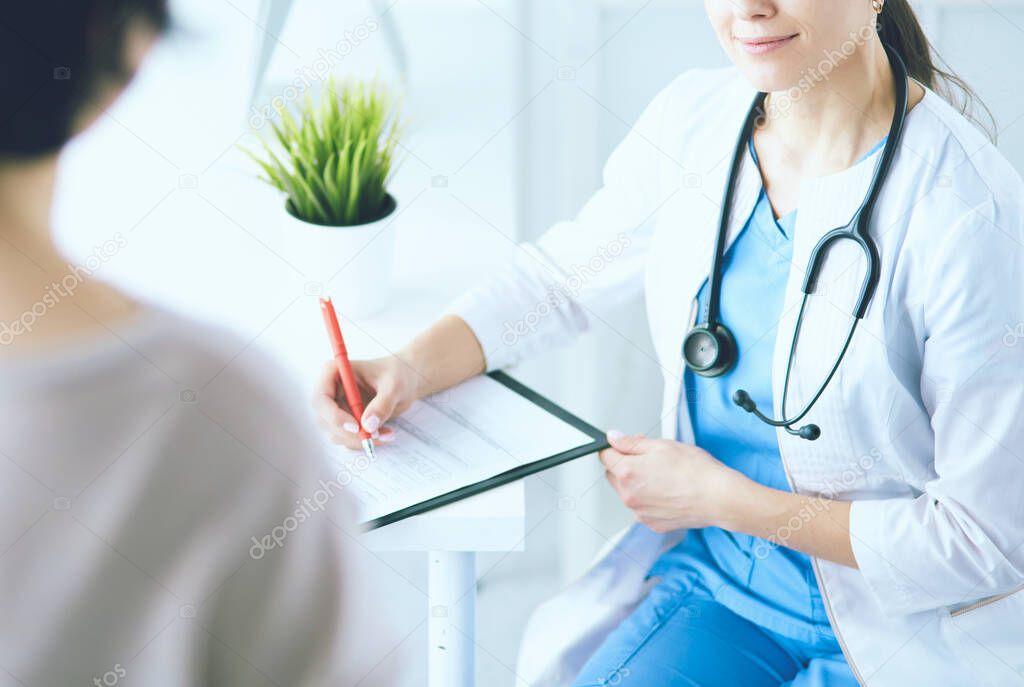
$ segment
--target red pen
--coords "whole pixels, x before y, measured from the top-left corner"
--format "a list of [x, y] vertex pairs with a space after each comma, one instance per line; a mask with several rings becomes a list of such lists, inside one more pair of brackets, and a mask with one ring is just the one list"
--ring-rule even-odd
[[330, 298], [325, 299], [321, 298], [320, 302], [321, 310], [333, 351], [334, 357], [345, 394], [346, 400], [355, 418], [365, 454], [371, 461], [376, 458], [371, 434], [364, 429], [361, 420], [364, 410], [361, 394], [349, 360], [348, 354], [333, 305]]

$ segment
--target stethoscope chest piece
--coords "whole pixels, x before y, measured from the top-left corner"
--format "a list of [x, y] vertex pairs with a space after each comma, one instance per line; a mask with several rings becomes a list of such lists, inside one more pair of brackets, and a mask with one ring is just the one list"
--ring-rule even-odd
[[696, 374], [706, 377], [718, 377], [729, 371], [736, 362], [737, 350], [733, 335], [724, 324], [719, 323], [710, 328], [707, 324], [695, 326], [686, 336], [683, 343], [683, 355], [688, 366]]

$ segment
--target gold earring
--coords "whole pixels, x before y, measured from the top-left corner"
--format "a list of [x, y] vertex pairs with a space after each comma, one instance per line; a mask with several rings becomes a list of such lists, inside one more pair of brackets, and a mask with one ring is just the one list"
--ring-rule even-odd
[[880, 14], [883, 10], [884, 4], [884, 0], [872, 0], [872, 7], [876, 14]]

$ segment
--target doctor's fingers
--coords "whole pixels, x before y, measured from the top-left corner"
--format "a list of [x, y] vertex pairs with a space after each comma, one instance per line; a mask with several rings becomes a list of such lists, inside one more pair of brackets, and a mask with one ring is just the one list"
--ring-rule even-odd
[[628, 471], [626, 477], [621, 476], [617, 470], [606, 470], [605, 475], [607, 480], [619, 498], [623, 505], [632, 510], [637, 517], [640, 518], [640, 513], [637, 509], [643, 507], [642, 490], [642, 483], [636, 479], [635, 475]]
[[390, 419], [409, 404], [405, 390], [393, 379], [389, 377], [381, 380], [372, 399], [366, 404], [363, 417], [364, 423], [369, 423], [367, 430], [374, 431], [382, 424]]
[[627, 435], [615, 430], [607, 432], [607, 437], [611, 447], [624, 454], [635, 455], [642, 454], [656, 449], [660, 441], [657, 439], [650, 439], [642, 434]]
[[615, 449], [609, 448], [600, 452], [599, 456], [610, 482], [617, 487], [629, 487], [635, 484], [637, 480], [638, 461], [636, 457], [621, 453]]
[[606, 470], [605, 473], [605, 477], [608, 482], [615, 492], [619, 495], [621, 500], [622, 492], [622, 486], [618, 478], [612, 471]]
[[[329, 428], [341, 429], [346, 423], [354, 424], [352, 415], [344, 398], [335, 361], [330, 359], [325, 364], [319, 377], [312, 399], [312, 404], [318, 418]], [[362, 389], [365, 383], [363, 377], [359, 372], [355, 363], [352, 370], [356, 373], [357, 382]]]
[[352, 415], [344, 409], [339, 406], [332, 395], [328, 395], [318, 388], [311, 399], [318, 427], [327, 435], [332, 443], [352, 448], [359, 448], [361, 444], [357, 433], [351, 430], [358, 429]]
[[342, 429], [345, 423], [353, 423], [353, 416], [340, 406], [336, 400], [336, 387], [333, 381], [327, 382], [328, 376], [324, 374], [311, 399], [318, 422], [323, 429], [333, 431]]
[[357, 433], [349, 432], [344, 430], [336, 431], [325, 426], [322, 422], [317, 422], [328, 436], [331, 443], [351, 449], [357, 449], [361, 448], [361, 440]]
[[[360, 449], [362, 445], [362, 440], [358, 432], [358, 427], [351, 415], [341, 411], [346, 419], [339, 427], [326, 421], [321, 417], [317, 417], [317, 424], [328, 436], [332, 443], [354, 449]], [[375, 440], [386, 444], [395, 438], [394, 430], [389, 427], [383, 427], [373, 435]]]
[[[320, 381], [313, 395], [312, 404], [316, 417], [318, 426], [327, 434], [333, 443], [347, 446], [351, 448], [359, 448], [361, 444], [358, 435], [358, 426], [353, 416], [346, 407], [342, 407], [336, 399], [337, 388], [336, 383], [337, 377], [336, 370], [333, 374], [326, 367]], [[393, 437], [393, 431], [389, 428], [380, 428], [380, 439], [387, 441]], [[328, 365], [333, 366], [333, 361]]]
[[623, 460], [626, 456], [613, 448], [608, 448], [600, 451], [598, 455], [601, 462], [607, 471], [609, 471]]

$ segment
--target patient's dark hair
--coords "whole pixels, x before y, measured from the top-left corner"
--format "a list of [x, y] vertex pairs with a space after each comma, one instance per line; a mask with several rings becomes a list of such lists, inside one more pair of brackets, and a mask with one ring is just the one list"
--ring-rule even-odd
[[10, 0], [0, 11], [0, 158], [32, 158], [57, 151], [71, 136], [76, 115], [110, 79], [127, 82], [133, 75], [125, 59], [126, 38], [131, 27], [141, 22], [161, 33], [168, 24], [167, 0]]

